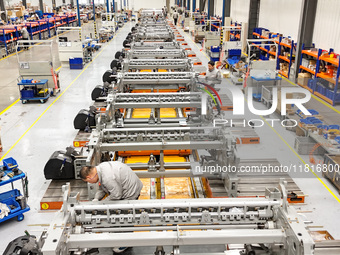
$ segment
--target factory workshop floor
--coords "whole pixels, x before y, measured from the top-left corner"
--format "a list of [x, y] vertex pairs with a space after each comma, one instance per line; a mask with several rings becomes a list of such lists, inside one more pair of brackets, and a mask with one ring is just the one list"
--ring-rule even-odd
[[[119, 29], [117, 35], [96, 54], [93, 61], [86, 65], [83, 70], [71, 70], [67, 68], [60, 68], [61, 93], [44, 104], [36, 103], [23, 104], [17, 103], [0, 115], [1, 136], [4, 152], [0, 153], [0, 157], [13, 157], [18, 161], [19, 167], [27, 173], [29, 180], [29, 191], [30, 197], [28, 203], [32, 210], [25, 214], [25, 219], [21, 222], [10, 220], [1, 224], [0, 229], [1, 240], [0, 245], [0, 252], [3, 252], [9, 242], [21, 235], [27, 230], [31, 234], [39, 236], [51, 220], [54, 214], [50, 212], [41, 212], [39, 203], [45, 191], [48, 184], [44, 177], [43, 170], [45, 164], [54, 151], [62, 150], [71, 145], [77, 131], [73, 129], [73, 120], [79, 110], [88, 108], [92, 102], [89, 94], [96, 85], [101, 84], [102, 74], [108, 69], [116, 51], [121, 50], [123, 41], [130, 30], [133, 24], [127, 23], [123, 28]], [[303, 192], [308, 195], [305, 204], [294, 205], [298, 210], [305, 212], [306, 220], [311, 220], [314, 225], [321, 226], [332, 234], [336, 239], [340, 239], [340, 221], [338, 216], [340, 212], [340, 196], [334, 187], [320, 175], [316, 178], [312, 173], [305, 173], [299, 176], [293, 176], [294, 180]], [[308, 156], [299, 156], [293, 148], [295, 135], [279, 126], [272, 128], [268, 124], [260, 128], [255, 128], [261, 139], [260, 145], [238, 145], [238, 153], [242, 159], [262, 159], [277, 158], [284, 165], [301, 165], [309, 162]], [[3, 78], [11, 74], [8, 79], [16, 80], [16, 60], [14, 56], [0, 62], [0, 73]], [[6, 86], [0, 88], [0, 103], [11, 97], [6, 106], [1, 106], [3, 110], [18, 97], [17, 87], [11, 89]], [[202, 61], [203, 65], [207, 66], [208, 58], [192, 40], [190, 36], [179, 29], [188, 43]], [[223, 80], [220, 93], [230, 93], [226, 88], [234, 85], [228, 80]], [[245, 119], [259, 118], [246, 110]], [[144, 253], [136, 248], [128, 252], [131, 254]], [[265, 109], [264, 105], [260, 103], [255, 103], [256, 109]], [[324, 107], [324, 112], [335, 112], [320, 103], [320, 107]], [[232, 112], [226, 112], [226, 118], [232, 118]], [[271, 118], [277, 118], [274, 114]]]

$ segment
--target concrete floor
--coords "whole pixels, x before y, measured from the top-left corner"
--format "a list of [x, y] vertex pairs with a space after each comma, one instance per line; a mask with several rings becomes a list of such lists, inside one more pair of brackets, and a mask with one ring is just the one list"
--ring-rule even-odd
[[[29, 180], [29, 189], [30, 197], [28, 203], [32, 210], [25, 214], [25, 219], [21, 222], [10, 220], [0, 225], [0, 252], [3, 252], [9, 242], [18, 236], [23, 235], [25, 230], [32, 234], [39, 235], [44, 228], [43, 224], [48, 224], [55, 214], [49, 212], [39, 212], [39, 203], [44, 193], [48, 183], [44, 178], [43, 171], [46, 162], [54, 151], [64, 149], [71, 144], [77, 132], [73, 128], [73, 120], [80, 109], [88, 108], [91, 103], [90, 93], [95, 86], [102, 83], [102, 74], [107, 70], [116, 51], [122, 49], [122, 43], [133, 24], [127, 23], [118, 33], [116, 37], [99, 51], [92, 62], [85, 66], [84, 70], [70, 70], [66, 68], [61, 68], [61, 93], [49, 100], [46, 104], [32, 103], [24, 105], [20, 103], [16, 104], [0, 116], [1, 136], [4, 149], [0, 156], [13, 157], [18, 161], [19, 167], [27, 173]], [[321, 177], [320, 178], [334, 194], [333, 197], [322, 183], [310, 173], [302, 174], [293, 178], [303, 192], [308, 195], [305, 205], [296, 205], [299, 210], [312, 212], [305, 215], [306, 219], [314, 221], [312, 225], [323, 226], [336, 238], [340, 240], [340, 222], [338, 218], [340, 211], [339, 194], [329, 182]], [[298, 157], [293, 149], [295, 135], [278, 126], [273, 129], [267, 125], [255, 129], [261, 139], [261, 143], [257, 145], [238, 145], [238, 152], [241, 158], [276, 158], [284, 165], [302, 165], [301, 160], [309, 162], [308, 156], [302, 156]], [[16, 60], [9, 58], [0, 62], [0, 74], [7, 79], [7, 85], [0, 86], [0, 102], [9, 101], [1, 104], [2, 109], [18, 98], [18, 90], [11, 85], [16, 78]], [[205, 66], [209, 60], [199, 49], [186, 33], [185, 38]], [[228, 93], [227, 86], [235, 86], [228, 80], [223, 80], [220, 93]], [[246, 111], [245, 119], [259, 118]], [[256, 109], [265, 109], [264, 105], [260, 103], [255, 103]], [[226, 117], [232, 117], [232, 112], [227, 112]], [[137, 249], [129, 254], [136, 254], [140, 251]], [[325, 107], [324, 112], [331, 112], [331, 110]]]
[[[298, 211], [308, 212], [305, 216], [307, 220], [311, 220], [313, 222], [312, 226], [324, 226], [320, 228], [316, 228], [316, 230], [325, 229], [329, 231], [334, 238], [340, 239], [340, 221], [337, 219], [340, 212], [340, 195], [336, 188], [326, 179], [322, 177], [320, 173], [317, 174], [320, 179], [317, 178], [310, 172], [290, 173], [290, 175], [303, 192], [307, 195], [305, 200], [305, 204], [295, 205]], [[254, 145], [239, 145], [237, 149], [241, 159], [266, 159], [277, 158], [280, 163], [284, 166], [304, 166], [305, 163], [310, 165], [309, 156], [300, 156], [294, 149], [295, 133], [288, 131], [280, 125], [275, 125], [274, 128], [266, 124], [262, 127], [255, 129], [260, 138], [260, 144]], [[340, 118], [338, 113], [313, 98], [312, 98], [306, 106], [309, 109], [315, 109], [325, 116], [326, 122], [330, 124], [334, 124], [339, 123]], [[209, 60], [206, 54], [201, 50], [201, 46], [193, 42], [191, 36], [179, 29], [184, 36], [189, 45], [196, 53], [198, 58], [202, 60], [203, 65], [206, 65]], [[231, 93], [226, 87], [235, 86], [229, 79], [223, 79], [222, 84], [216, 87], [221, 89], [218, 94], [228, 94], [232, 99]], [[244, 118], [248, 120], [253, 119], [261, 119], [261, 117], [250, 113], [246, 106]], [[254, 108], [261, 110], [268, 109], [261, 102], [254, 102]], [[232, 112], [226, 112], [226, 119], [239, 118], [241, 116], [233, 116]], [[279, 117], [276, 113], [265, 117], [268, 119], [278, 119]], [[335, 107], [335, 109], [340, 111], [340, 105]], [[315, 156], [316, 159], [322, 160], [322, 158]], [[242, 86], [236, 86], [236, 87], [242, 90]]]
[[[2, 79], [0, 85], [0, 113], [19, 98], [19, 89], [17, 85], [17, 78], [19, 77], [18, 60], [17, 56], [14, 53], [14, 55], [0, 60], [0, 71]], [[33, 55], [35, 60], [39, 61], [39, 58], [43, 59], [45, 55], [50, 55], [48, 47], [35, 47], [33, 53], [32, 50], [26, 51], [21, 51], [19, 54], [19, 58], [22, 62], [26, 58]], [[56, 36], [55, 36], [48, 39], [53, 41], [52, 50], [53, 60], [52, 58], [54, 70], [58, 69], [61, 65], [59, 58], [57, 40]], [[94, 35], [94, 29], [93, 20], [88, 23], [84, 24], [82, 32], [82, 37], [89, 36], [90, 34]], [[101, 28], [101, 21], [97, 21], [97, 28]]]
[[[28, 230], [32, 234], [38, 234], [44, 229], [34, 224], [48, 224], [53, 217], [54, 213], [39, 212], [40, 208], [40, 201], [46, 189], [45, 179], [43, 173], [44, 166], [49, 158], [55, 150], [62, 150], [71, 145], [74, 138], [77, 132], [73, 128], [73, 122], [74, 118], [80, 109], [88, 108], [92, 102], [90, 94], [95, 86], [102, 83], [102, 74], [108, 69], [116, 51], [122, 50], [122, 43], [130, 29], [130, 25], [124, 25], [126, 26], [119, 30], [115, 38], [108, 43], [103, 45], [102, 49], [95, 55], [94, 60], [85, 66], [83, 70], [72, 70], [65, 68], [60, 68], [61, 93], [54, 97], [50, 98], [45, 104], [36, 103], [32, 102], [24, 105], [19, 102], [12, 107], [0, 116], [1, 136], [4, 152], [0, 153], [0, 157], [12, 157], [17, 160], [20, 168], [27, 173], [29, 180], [29, 189], [30, 197], [28, 203], [31, 207], [31, 211], [25, 214], [25, 220], [21, 222], [14, 220], [10, 220], [1, 224], [0, 231], [2, 238], [0, 245], [0, 254], [4, 251], [8, 243], [16, 237], [24, 234], [24, 230]], [[0, 100], [8, 98], [8, 94], [0, 93]], [[2, 76], [6, 75], [7, 69], [0, 68]], [[14, 94], [14, 98], [17, 98], [18, 94]], [[0, 192], [5, 190], [1, 187]], [[13, 93], [18, 93], [15, 89]], [[4, 154], [9, 151], [7, 155]]]

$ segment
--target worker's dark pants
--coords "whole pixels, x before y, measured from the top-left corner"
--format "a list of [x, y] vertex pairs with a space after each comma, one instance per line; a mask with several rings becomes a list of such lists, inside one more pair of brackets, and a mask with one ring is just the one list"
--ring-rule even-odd
[[175, 27], [177, 24], [177, 20], [179, 19], [175, 18], [174, 17], [174, 21]]
[[[29, 43], [23, 43], [24, 47], [22, 47], [26, 50], [28, 50], [29, 46]], [[27, 38], [22, 38], [22, 40], [30, 40]]]

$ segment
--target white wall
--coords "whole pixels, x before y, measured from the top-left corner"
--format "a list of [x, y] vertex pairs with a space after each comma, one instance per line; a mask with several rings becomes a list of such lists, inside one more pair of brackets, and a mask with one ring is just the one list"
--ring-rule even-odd
[[313, 41], [317, 48], [321, 48], [325, 50], [330, 50], [328, 49], [333, 48], [336, 53], [340, 54], [340, 0], [318, 0], [318, 3], [314, 28]]
[[277, 32], [282, 34], [285, 36], [291, 36], [293, 40], [297, 40], [302, 4], [302, 0], [261, 0], [259, 19], [259, 27], [266, 28], [273, 32]]
[[[250, 0], [231, 0], [231, 12], [230, 16], [231, 16], [233, 22], [248, 22], [249, 12]], [[264, 0], [260, 0], [262, 5], [262, 1]]]
[[[166, 0], [129, 0], [129, 5], [134, 7], [134, 10], [137, 11], [142, 8], [153, 8], [160, 9], [164, 8], [165, 5], [166, 7]], [[120, 3], [119, 2], [120, 0], [117, 2]], [[170, 6], [172, 3], [171, 1], [171, 3]], [[121, 0], [123, 1], [125, 0]]]
[[[31, 3], [32, 6], [39, 6], [39, 0], [26, 0], [27, 3]], [[23, 1], [21, 0], [11, 0], [10, 3], [11, 6], [15, 4], [21, 3]], [[52, 7], [52, 0], [50, 1], [43, 1], [47, 6]], [[4, 0], [6, 6], [8, 6], [7, 2], [8, 1]]]
[[222, 17], [223, 11], [222, 13], [223, 9], [223, 0], [215, 0], [215, 12], [214, 10], [215, 15]]

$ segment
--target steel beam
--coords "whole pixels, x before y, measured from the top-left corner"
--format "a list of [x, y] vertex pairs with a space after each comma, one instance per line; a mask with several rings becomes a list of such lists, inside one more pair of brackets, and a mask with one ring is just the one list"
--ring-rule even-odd
[[210, 17], [214, 16], [215, 12], [214, 14], [215, 2], [215, 0], [208, 0], [208, 19], [210, 19]]
[[168, 13], [170, 13], [171, 8], [170, 1], [171, 0], [166, 0], [166, 5]]
[[225, 26], [225, 17], [230, 17], [231, 7], [231, 0], [223, 0], [223, 4], [222, 17], [222, 26]]
[[22, 0], [22, 4], [26, 9], [27, 7], [27, 1], [26, 0]]
[[168, 142], [150, 142], [144, 143], [146, 142], [134, 143], [104, 143], [100, 145], [101, 151], [130, 151], [139, 150], [137, 151], [144, 150], [176, 150], [183, 149], [181, 150], [188, 149], [203, 149], [207, 150], [212, 149], [223, 149], [223, 143], [219, 141], [203, 141], [199, 142], [195, 141], [186, 141], [174, 142], [170, 141]]
[[201, 13], [205, 10], [205, 6], [206, 0], [198, 0], [200, 1], [199, 4], [199, 12]]
[[39, 6], [40, 10], [44, 13], [43, 2], [43, 0], [39, 0]]
[[80, 10], [78, 9], [80, 8], [79, 5], [79, 0], [76, 0], [77, 8], [77, 12], [78, 26], [81, 27]]
[[249, 14], [248, 23], [248, 39], [251, 39], [253, 34], [253, 29], [258, 27], [259, 14], [260, 8], [260, 0], [250, 0]]
[[111, 13], [110, 6], [110, 0], [106, 0], [106, 9], [107, 13]]
[[185, 245], [218, 244], [246, 244], [251, 240], [252, 243], [259, 243], [274, 244], [284, 243], [285, 239], [285, 234], [281, 229], [275, 230], [257, 230], [249, 229], [245, 230], [237, 229], [231, 230], [208, 231], [208, 235], [206, 231], [188, 231], [179, 233], [177, 232], [146, 232], [141, 235], [140, 233], [115, 233], [91, 234], [87, 235], [81, 234], [71, 234], [66, 241], [68, 249], [74, 249], [94, 247], [98, 248], [111, 247], [122, 247], [161, 246]]
[[4, 12], [6, 11], [5, 7], [5, 3], [4, 0], [0, 0], [0, 7], [1, 11], [5, 11]]
[[[190, 170], [170, 170], [168, 171], [163, 171], [165, 172], [157, 171], [153, 172], [145, 171], [135, 171], [136, 175], [140, 178], [157, 178], [161, 177], [170, 178], [191, 177], [194, 176]], [[134, 169], [133, 164], [126, 164], [131, 167]]]
[[[169, 230], [176, 231], [178, 230], [177, 226], [167, 226], [145, 227], [141, 227], [137, 226], [135, 227], [111, 228], [99, 228], [89, 229], [85, 231], [88, 232], [96, 233], [103, 232], [113, 232], [111, 233], [119, 232], [123, 232], [144, 231], [162, 231]], [[205, 225], [197, 226], [199, 225], [187, 226], [182, 226], [181, 225], [180, 230], [206, 230], [210, 229], [214, 230], [221, 229], [256, 229], [258, 226], [255, 224], [248, 224], [246, 225]], [[209, 255], [213, 255], [210, 252]], [[207, 255], [206, 253], [203, 255]]]
[[306, 48], [309, 48], [313, 46], [313, 36], [315, 21], [316, 12], [318, 3], [318, 0], [303, 0], [302, 2], [302, 6], [300, 16], [300, 22], [299, 26], [297, 44], [296, 48], [295, 61], [295, 69], [294, 81], [298, 76], [298, 71], [300, 66], [301, 58], [301, 53], [303, 44]]
[[135, 102], [133, 103], [129, 103], [123, 102], [121, 103], [115, 103], [114, 106], [117, 109], [136, 108], [174, 108], [178, 107], [182, 108], [189, 107], [202, 107], [201, 102], [158, 102], [160, 103], [154, 102], [148, 102], [142, 103], [144, 102], [139, 103]]

